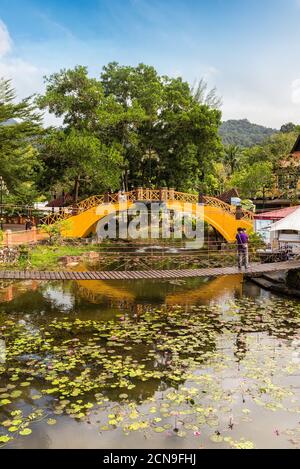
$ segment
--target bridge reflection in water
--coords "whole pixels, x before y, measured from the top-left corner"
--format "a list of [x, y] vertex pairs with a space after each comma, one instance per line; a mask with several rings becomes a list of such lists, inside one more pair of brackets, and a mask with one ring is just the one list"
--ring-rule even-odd
[[[243, 278], [241, 274], [214, 278], [209, 278], [181, 280], [167, 280], [158, 282], [151, 280], [137, 280], [133, 282], [123, 281], [90, 281], [81, 280], [64, 283], [60, 282], [46, 283], [34, 280], [1, 282], [0, 287], [0, 304], [11, 303], [13, 310], [24, 314], [31, 313], [34, 309], [29, 302], [33, 300], [37, 304], [45, 306], [43, 302], [48, 298], [50, 289], [55, 297], [64, 291], [73, 298], [78, 298], [76, 309], [77, 313], [81, 311], [82, 317], [87, 317], [89, 313], [88, 304], [99, 305], [99, 313], [103, 320], [112, 318], [111, 314], [117, 310], [130, 312], [139, 316], [147, 310], [165, 305], [170, 306], [178, 305], [189, 308], [194, 305], [224, 302], [233, 298], [240, 298], [244, 293]], [[51, 310], [46, 314], [51, 315]], [[30, 292], [34, 293], [33, 297]], [[79, 299], [83, 300], [82, 304]]]
[[[188, 305], [200, 303], [205, 304], [215, 300], [219, 301], [226, 298], [242, 296], [243, 290], [243, 279], [242, 275], [232, 275], [219, 277], [212, 279], [204, 279], [186, 283], [185, 281], [167, 281], [163, 282], [165, 287], [161, 284], [156, 298], [158, 303], [169, 305]], [[80, 280], [75, 283], [79, 288], [79, 294], [90, 302], [95, 303], [107, 300], [112, 303], [120, 305], [142, 304], [147, 304], [149, 294], [149, 302], [153, 303], [153, 294], [157, 289], [156, 282], [143, 280], [132, 282], [120, 281], [117, 286], [115, 282], [103, 281], [90, 281]], [[151, 287], [151, 282], [153, 285], [153, 290]]]

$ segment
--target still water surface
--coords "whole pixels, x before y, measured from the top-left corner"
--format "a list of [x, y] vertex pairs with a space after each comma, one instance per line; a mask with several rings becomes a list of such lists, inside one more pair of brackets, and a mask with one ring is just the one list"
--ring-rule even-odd
[[0, 446], [7, 448], [121, 448], [298, 448], [300, 444], [300, 302], [271, 295], [249, 283], [243, 284], [241, 276], [170, 281], [138, 281], [18, 282], [0, 286], [0, 339], [6, 347], [6, 361], [0, 365]]

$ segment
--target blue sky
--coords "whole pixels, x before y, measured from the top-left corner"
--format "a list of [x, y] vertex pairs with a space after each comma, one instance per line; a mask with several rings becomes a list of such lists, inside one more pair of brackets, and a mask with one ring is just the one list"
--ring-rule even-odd
[[98, 76], [103, 65], [111, 61], [134, 65], [143, 62], [154, 65], [160, 73], [175, 76], [180, 75], [191, 84], [196, 78], [204, 77], [211, 87], [217, 86], [219, 94], [223, 96], [223, 118], [248, 118], [254, 122], [276, 127], [287, 121], [300, 122], [300, 63], [299, 56], [300, 34], [300, 0], [71, 0], [0, 0], [0, 75], [13, 78], [19, 97], [43, 90], [43, 76], [65, 67], [72, 67], [77, 64], [88, 65], [91, 75]]

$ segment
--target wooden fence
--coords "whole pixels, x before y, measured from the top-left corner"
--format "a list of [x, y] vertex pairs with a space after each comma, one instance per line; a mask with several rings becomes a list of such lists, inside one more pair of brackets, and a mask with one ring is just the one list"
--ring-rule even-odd
[[15, 231], [7, 230], [3, 233], [2, 246], [7, 246], [7, 247], [20, 245], [23, 244], [33, 244], [37, 242], [48, 238], [48, 235], [34, 226], [31, 230], [21, 231]]

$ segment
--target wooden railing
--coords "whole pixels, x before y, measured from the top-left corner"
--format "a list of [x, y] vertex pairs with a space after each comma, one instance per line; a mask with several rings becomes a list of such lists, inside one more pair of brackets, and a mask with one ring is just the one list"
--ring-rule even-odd
[[[92, 196], [82, 201], [75, 205], [64, 208], [62, 208], [60, 212], [52, 213], [43, 220], [43, 223], [50, 224], [70, 218], [70, 217], [91, 209], [103, 204], [119, 203], [128, 201], [133, 202], [159, 202], [176, 201], [186, 203], [202, 203], [206, 206], [209, 206], [217, 208], [229, 214], [234, 217], [236, 216], [236, 207], [226, 203], [216, 198], [208, 196], [201, 196], [197, 194], [178, 192], [173, 189], [164, 188], [160, 189], [138, 188], [129, 192], [108, 193], [101, 195]], [[240, 219], [251, 221], [254, 220], [254, 213], [241, 208], [240, 213]]]

